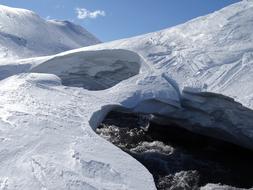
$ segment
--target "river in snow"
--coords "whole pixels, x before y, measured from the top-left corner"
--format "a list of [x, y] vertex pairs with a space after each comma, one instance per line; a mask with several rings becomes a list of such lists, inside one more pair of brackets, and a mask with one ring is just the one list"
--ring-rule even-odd
[[111, 112], [106, 118], [97, 130], [98, 134], [131, 155], [145, 166], [153, 175], [158, 190], [173, 189], [196, 189], [209, 183], [224, 184], [242, 188], [249, 188], [253, 186], [252, 176], [253, 166], [252, 162], [253, 158], [253, 152], [225, 142], [207, 137], [191, 133], [175, 125], [165, 126], [158, 125], [150, 121], [149, 116], [126, 113], [115, 112]]

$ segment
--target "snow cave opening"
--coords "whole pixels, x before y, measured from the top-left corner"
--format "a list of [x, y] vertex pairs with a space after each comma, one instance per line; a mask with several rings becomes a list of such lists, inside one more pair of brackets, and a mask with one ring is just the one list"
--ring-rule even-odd
[[224, 141], [191, 132], [175, 124], [171, 123], [167, 125], [163, 125], [153, 122], [150, 115], [140, 114], [115, 110], [110, 112], [96, 130], [97, 134], [117, 146], [143, 164], [150, 172], [153, 176], [158, 190], [173, 189], [197, 189], [209, 183], [216, 183], [243, 188], [249, 188], [253, 186], [253, 183], [251, 175], [253, 170], [253, 153], [252, 151]]

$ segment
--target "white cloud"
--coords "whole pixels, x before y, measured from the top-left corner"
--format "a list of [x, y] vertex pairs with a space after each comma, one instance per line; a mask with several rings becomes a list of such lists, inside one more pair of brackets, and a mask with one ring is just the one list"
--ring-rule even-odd
[[99, 10], [91, 11], [84, 8], [76, 8], [76, 12], [78, 20], [79, 19], [83, 19], [90, 18], [94, 19], [98, 17], [99, 16], [106, 16], [106, 15], [105, 11], [101, 10]]

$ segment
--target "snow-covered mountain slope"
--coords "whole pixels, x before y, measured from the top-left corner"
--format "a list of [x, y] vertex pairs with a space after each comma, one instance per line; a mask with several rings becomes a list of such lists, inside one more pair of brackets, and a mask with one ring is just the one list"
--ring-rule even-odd
[[253, 91], [252, 84], [253, 42], [253, 16], [252, 12], [253, 8], [253, 1], [244, 1], [225, 8], [212, 14], [206, 16], [200, 17], [182, 25], [151, 34], [100, 45], [82, 49], [82, 51], [86, 50], [107, 49], [115, 48], [128, 49], [136, 52], [145, 58], [146, 62], [158, 73], [163, 73], [168, 79], [173, 79], [181, 91], [185, 87], [197, 88], [201, 91], [220, 93], [233, 98], [247, 107], [253, 109]]
[[99, 43], [100, 41], [82, 27], [67, 21], [45, 20], [40, 17], [32, 11], [22, 9], [12, 8], [6, 6], [0, 5], [0, 58], [25, 57], [32, 57], [46, 55], [50, 55], [58, 53], [72, 49], [78, 48]]
[[173, 121], [194, 132], [211, 136], [253, 149], [253, 84], [252, 80], [253, 60], [253, 1], [243, 1], [209, 15], [195, 19], [185, 24], [158, 32], [132, 38], [70, 51], [53, 56], [1, 62], [0, 67], [1, 78], [0, 87], [0, 141], [2, 145], [0, 149], [0, 187], [14, 189], [99, 189], [154, 190], [155, 186], [152, 178], [148, 171], [135, 160], [96, 135], [92, 129], [96, 128], [110, 110], [118, 108], [123, 108], [131, 111], [155, 114], [157, 122]]

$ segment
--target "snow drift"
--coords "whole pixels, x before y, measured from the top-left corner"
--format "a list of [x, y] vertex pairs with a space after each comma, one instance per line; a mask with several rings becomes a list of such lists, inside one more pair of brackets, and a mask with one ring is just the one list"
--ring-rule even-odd
[[129, 78], [135, 75], [139, 74], [142, 60], [136, 53], [130, 51], [124, 50], [100, 50], [102, 51], [81, 52], [73, 53], [66, 56], [62, 56], [56, 57], [45, 62], [31, 69], [30, 72], [41, 73], [47, 73], [54, 74], [60, 77], [62, 81], [63, 85], [68, 86], [77, 87], [81, 87], [90, 90], [101, 90], [106, 89], [115, 85], [121, 81]]

